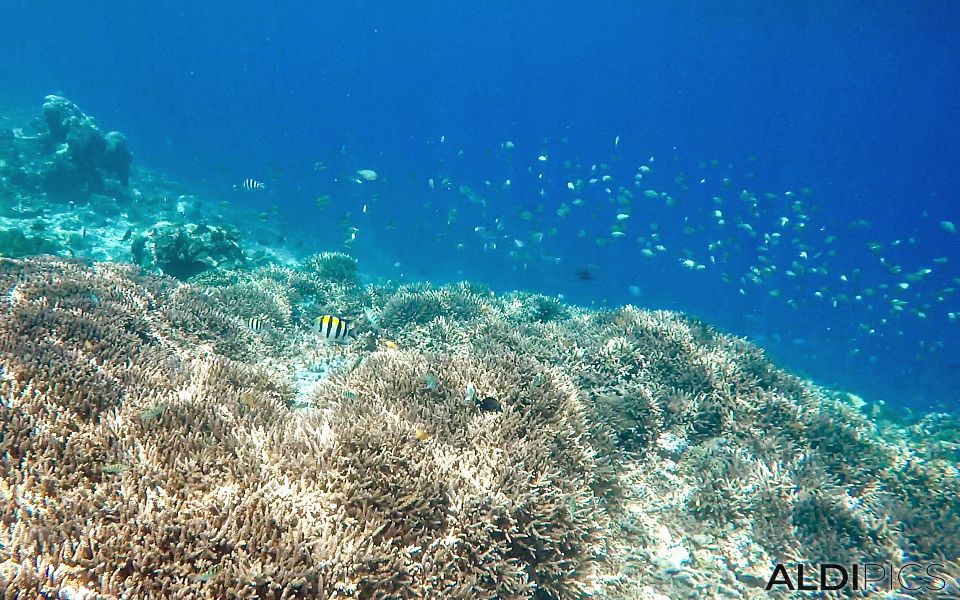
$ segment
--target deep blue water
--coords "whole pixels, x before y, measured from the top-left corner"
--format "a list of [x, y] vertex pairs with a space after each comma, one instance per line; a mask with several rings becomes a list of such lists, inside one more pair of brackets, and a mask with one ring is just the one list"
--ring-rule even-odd
[[[497, 289], [530, 288], [588, 305], [636, 304], [682, 310], [762, 343], [782, 365], [892, 405], [957, 407], [960, 378], [960, 322], [947, 316], [960, 311], [960, 237], [939, 226], [942, 220], [960, 225], [960, 5], [953, 2], [538, 2], [148, 3], [5, 1], [0, 29], [0, 107], [37, 107], [46, 93], [63, 93], [108, 128], [126, 132], [140, 165], [164, 171], [204, 197], [259, 211], [279, 203], [275, 226], [304, 244], [298, 252], [342, 249], [344, 220], [359, 231], [350, 250], [372, 276], [443, 282], [465, 278], [485, 281]], [[610, 203], [602, 181], [581, 193], [566, 188], [606, 162], [614, 197], [620, 184], [635, 193], [620, 239], [610, 235], [622, 206]], [[248, 176], [268, 183], [263, 194], [241, 194], [231, 187]], [[667, 251], [644, 257], [653, 222]], [[760, 284], [740, 280], [752, 268], [776, 267]], [[642, 198], [644, 188], [667, 192], [678, 204]], [[377, 182], [353, 182], [357, 169], [376, 169]], [[457, 190], [465, 184], [484, 197], [485, 205], [473, 203]], [[495, 234], [497, 247], [485, 250], [478, 226]], [[638, 187], [632, 184], [640, 164], [651, 168]], [[740, 198], [743, 189], [757, 196], [756, 208]], [[314, 201], [323, 193], [332, 199], [322, 211]], [[931, 272], [909, 282], [904, 276], [928, 268]], [[581, 267], [593, 274], [589, 282], [574, 276]], [[686, 269], [686, 258], [706, 268]]]

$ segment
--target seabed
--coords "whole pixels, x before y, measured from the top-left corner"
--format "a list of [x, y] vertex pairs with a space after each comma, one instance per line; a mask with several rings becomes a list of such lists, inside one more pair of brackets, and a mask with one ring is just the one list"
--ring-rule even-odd
[[[940, 562], [948, 598], [959, 594], [960, 514], [957, 443], [960, 424], [955, 416], [935, 413], [909, 424], [892, 421], [852, 394], [820, 388], [773, 365], [760, 348], [678, 313], [638, 309], [587, 310], [536, 293], [497, 294], [474, 282], [443, 286], [364, 283], [355, 259], [330, 251], [295, 262], [259, 252], [211, 208], [162, 177], [134, 168], [121, 134], [103, 133], [67, 99], [47, 97], [38, 136], [0, 132], [0, 256], [0, 355], [0, 586], [5, 598], [631, 598], [789, 598], [800, 593], [766, 586], [777, 564]], [[355, 317], [357, 341], [331, 344], [312, 326], [323, 313]], [[884, 591], [846, 591], [838, 596], [895, 598]]]

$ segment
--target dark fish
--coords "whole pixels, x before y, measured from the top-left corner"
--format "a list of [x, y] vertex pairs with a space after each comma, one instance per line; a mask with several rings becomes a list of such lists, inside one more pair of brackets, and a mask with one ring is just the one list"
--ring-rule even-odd
[[121, 240], [121, 241], [125, 242], [131, 239], [133, 231], [133, 228], [128, 228]]
[[489, 396], [477, 400], [478, 408], [483, 412], [500, 412], [502, 409], [502, 405], [496, 398]]
[[586, 267], [580, 267], [575, 271], [575, 275], [578, 280], [583, 281], [591, 281], [595, 279], [594, 275], [590, 269]]

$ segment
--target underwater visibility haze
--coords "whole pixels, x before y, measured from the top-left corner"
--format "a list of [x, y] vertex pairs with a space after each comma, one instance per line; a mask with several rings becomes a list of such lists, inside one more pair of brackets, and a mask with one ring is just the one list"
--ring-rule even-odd
[[851, 597], [958, 597], [960, 417], [960, 5], [949, 2], [609, 2], [71, 3], [7, 0], [0, 9], [0, 441], [3, 500], [0, 523], [0, 590], [9, 598], [327, 598], [792, 598], [793, 588], [769, 584], [779, 565], [921, 564], [939, 575], [906, 577], [921, 591], [875, 585], [832, 592]]

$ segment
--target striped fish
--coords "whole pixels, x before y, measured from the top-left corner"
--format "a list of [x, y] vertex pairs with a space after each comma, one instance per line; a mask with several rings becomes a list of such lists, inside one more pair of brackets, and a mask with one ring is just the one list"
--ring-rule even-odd
[[251, 178], [246, 178], [242, 183], [240, 187], [245, 190], [252, 191], [262, 189], [265, 187], [263, 183], [255, 179]]
[[261, 314], [261, 315], [250, 317], [247, 322], [248, 327], [253, 331], [258, 333], [262, 331], [266, 323], [266, 315]]
[[314, 332], [318, 334], [327, 341], [343, 343], [348, 342], [350, 338], [356, 339], [356, 335], [354, 330], [349, 321], [330, 315], [324, 315], [315, 318], [312, 328]]

